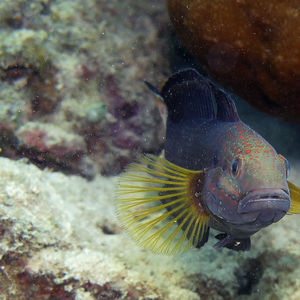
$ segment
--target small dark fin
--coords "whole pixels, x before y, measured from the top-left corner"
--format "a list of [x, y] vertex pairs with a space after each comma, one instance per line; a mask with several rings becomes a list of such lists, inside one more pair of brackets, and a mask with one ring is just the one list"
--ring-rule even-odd
[[162, 97], [158, 89], [150, 83], [148, 81], [144, 81], [145, 85], [150, 89], [153, 94], [156, 94], [154, 95], [160, 98], [162, 98]]
[[290, 209], [288, 213], [291, 214], [300, 214], [300, 188], [295, 185], [292, 183], [288, 181], [289, 189], [290, 191], [291, 205]]
[[235, 238], [232, 236], [225, 233], [222, 233], [217, 235], [216, 234], [215, 238], [219, 239], [219, 243], [218, 241], [214, 246], [215, 249], [219, 249], [224, 247], [235, 251], [249, 251], [251, 247], [251, 242], [250, 238], [240, 239]]
[[221, 121], [230, 122], [235, 122], [240, 121], [236, 107], [234, 102], [229, 94], [219, 89], [215, 88], [214, 89], [214, 93], [215, 99], [217, 106], [217, 119]]
[[216, 118], [213, 105], [213, 97], [212, 89], [207, 79], [202, 76], [194, 69], [186, 69], [176, 73], [170, 77], [163, 87], [160, 94], [163, 98], [168, 110], [168, 118], [174, 122], [178, 122], [184, 119], [203, 119], [207, 120]]
[[201, 192], [202, 184], [196, 185], [203, 176], [203, 171], [191, 171], [178, 166], [162, 158], [159, 158], [152, 155], [143, 156], [137, 163], [132, 164], [122, 176], [121, 176], [116, 195], [116, 201], [117, 211], [121, 222], [131, 235], [141, 245], [157, 253], [170, 254], [175, 254], [190, 249], [192, 246], [197, 247], [204, 245], [208, 238], [209, 220], [209, 215], [201, 204]]

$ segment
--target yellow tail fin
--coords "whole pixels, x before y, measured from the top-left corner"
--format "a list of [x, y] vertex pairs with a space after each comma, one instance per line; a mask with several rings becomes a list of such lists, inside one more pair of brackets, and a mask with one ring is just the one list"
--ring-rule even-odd
[[299, 214], [300, 212], [300, 188], [296, 186], [292, 183], [288, 181], [288, 183], [290, 191], [291, 203], [291, 207], [289, 211], [290, 214]]
[[188, 249], [193, 246], [201, 246], [201, 239], [207, 238], [209, 217], [202, 206], [199, 192], [203, 176], [203, 171], [193, 171], [182, 168], [162, 158], [159, 158], [152, 155], [143, 156], [137, 163], [130, 165], [126, 172], [121, 176], [116, 195], [116, 202], [117, 212], [123, 225], [139, 244], [152, 250], [157, 253], [174, 254]]

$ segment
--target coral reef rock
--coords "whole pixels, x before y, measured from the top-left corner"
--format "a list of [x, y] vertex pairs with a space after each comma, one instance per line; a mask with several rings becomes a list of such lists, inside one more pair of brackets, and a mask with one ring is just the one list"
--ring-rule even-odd
[[[295, 300], [300, 298], [299, 280], [300, 276], [299, 262], [300, 258], [299, 232], [300, 220], [298, 216], [287, 216], [283, 220], [256, 234], [253, 239], [252, 251], [245, 253], [234, 253], [228, 249], [218, 250], [213, 249], [214, 238], [212, 236], [207, 246], [200, 250], [194, 249], [184, 254], [173, 257], [159, 256], [138, 247], [121, 228], [114, 214], [113, 195], [117, 178], [108, 178], [98, 175], [91, 181], [75, 175], [70, 176], [57, 172], [41, 170], [24, 159], [16, 161], [5, 158], [0, 158], [0, 286], [0, 299], [90, 299], [154, 299], [158, 300], [243, 299], [268, 299]], [[292, 180], [299, 176], [299, 172], [292, 169]]]
[[[0, 2], [0, 21], [1, 25], [0, 40], [0, 100], [1, 104], [0, 121], [0, 135], [2, 155], [17, 158], [26, 157], [41, 167], [48, 167], [68, 173], [79, 174], [89, 178], [99, 173], [111, 175], [118, 173], [141, 152], [158, 152], [161, 148], [164, 131], [164, 127], [157, 102], [143, 81], [147, 79], [155, 84], [164, 78], [165, 72], [169, 72], [168, 62], [164, 56], [166, 46], [163, 38], [167, 33], [168, 16], [163, 1], [156, 0], [146, 3], [142, 1], [130, 0], [126, 1], [68, 0], [62, 1], [34, 0], [28, 1], [13, 0]], [[34, 141], [41, 135], [39, 145]]]
[[299, 2], [294, 0], [286, 0], [278, 2], [277, 0], [258, 1], [230, 0], [214, 0], [210, 1], [198, 0], [168, 0], [168, 7], [171, 20], [179, 37], [187, 48], [199, 61], [206, 70], [213, 78], [239, 95], [260, 109], [273, 115], [289, 121], [300, 122], [300, 26], [300, 9]]

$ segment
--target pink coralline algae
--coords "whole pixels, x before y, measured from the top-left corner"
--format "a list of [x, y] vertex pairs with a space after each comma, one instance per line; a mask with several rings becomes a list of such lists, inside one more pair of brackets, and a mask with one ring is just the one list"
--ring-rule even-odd
[[20, 130], [17, 132], [18, 142], [17, 153], [28, 158], [40, 167], [48, 167], [54, 169], [62, 169], [67, 173], [78, 173], [82, 175], [86, 175], [81, 168], [82, 168], [82, 158], [86, 151], [86, 147], [82, 139], [77, 139], [73, 140], [69, 136], [67, 140], [63, 137], [51, 136], [51, 132], [46, 130], [33, 128], [29, 129], [24, 128], [24, 130]]

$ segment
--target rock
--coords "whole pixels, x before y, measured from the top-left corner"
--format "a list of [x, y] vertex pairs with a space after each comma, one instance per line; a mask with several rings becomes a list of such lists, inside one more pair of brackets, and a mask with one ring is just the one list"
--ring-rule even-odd
[[[156, 84], [165, 77], [163, 72], [169, 72], [168, 62], [164, 55], [166, 45], [163, 38], [169, 30], [161, 29], [168, 21], [167, 13], [162, 2], [158, 0], [147, 3], [130, 0], [126, 3], [122, 1], [70, 0], [59, 1], [37, 0], [27, 1], [0, 1], [0, 21], [1, 25], [0, 40], [0, 84], [1, 94], [0, 127], [5, 129], [0, 132], [2, 155], [18, 158], [25, 156], [40, 167], [40, 151], [26, 151], [33, 146], [27, 143], [19, 133], [31, 122], [37, 129], [42, 127], [45, 134], [54, 138], [52, 128], [49, 124], [59, 127], [61, 132], [70, 134], [73, 140], [80, 140], [80, 149], [87, 149], [80, 152], [80, 159], [73, 159], [71, 148], [67, 149], [72, 143], [63, 146], [67, 153], [61, 153], [58, 148], [42, 161], [44, 166], [68, 173], [80, 174], [87, 177], [92, 177], [99, 173], [110, 175], [118, 173], [141, 152], [159, 153], [163, 142], [164, 126], [159, 113], [159, 108], [152, 94], [142, 82], [146, 79]], [[11, 138], [7, 139], [7, 131]]]
[[217, 81], [260, 109], [273, 115], [289, 121], [300, 123], [300, 39], [300, 9], [298, 1], [290, 0], [279, 1], [273, 0], [252, 2], [241, 0], [231, 0], [227, 1], [219, 0], [208, 1], [200, 0], [168, 0], [168, 7], [171, 20], [179, 37], [190, 52], [195, 56], [210, 75]]
[[44, 123], [28, 122], [22, 126], [15, 132], [18, 142], [18, 151], [24, 156], [35, 162], [35, 164], [41, 167], [46, 167], [54, 169], [63, 169], [65, 173], [75, 173], [83, 175], [86, 175], [83, 158], [86, 153], [86, 146], [83, 138], [80, 136], [66, 131], [60, 127], [51, 123]]
[[[107, 178], [98, 175], [90, 182], [79, 176], [68, 176], [58, 172], [43, 171], [24, 160], [15, 161], [0, 157], [0, 299], [91, 299], [149, 299], [162, 300], [239, 299], [246, 294], [248, 299], [271, 299], [294, 300], [299, 299], [300, 257], [299, 233], [300, 219], [298, 215], [288, 217], [253, 236], [251, 252], [237, 253], [227, 249], [217, 250], [212, 247], [215, 241], [212, 233], [208, 244], [200, 250], [194, 249], [184, 254], [173, 257], [156, 255], [137, 246], [122, 229], [116, 217], [113, 199], [117, 177]], [[291, 179], [299, 185], [299, 164], [292, 169]]]

